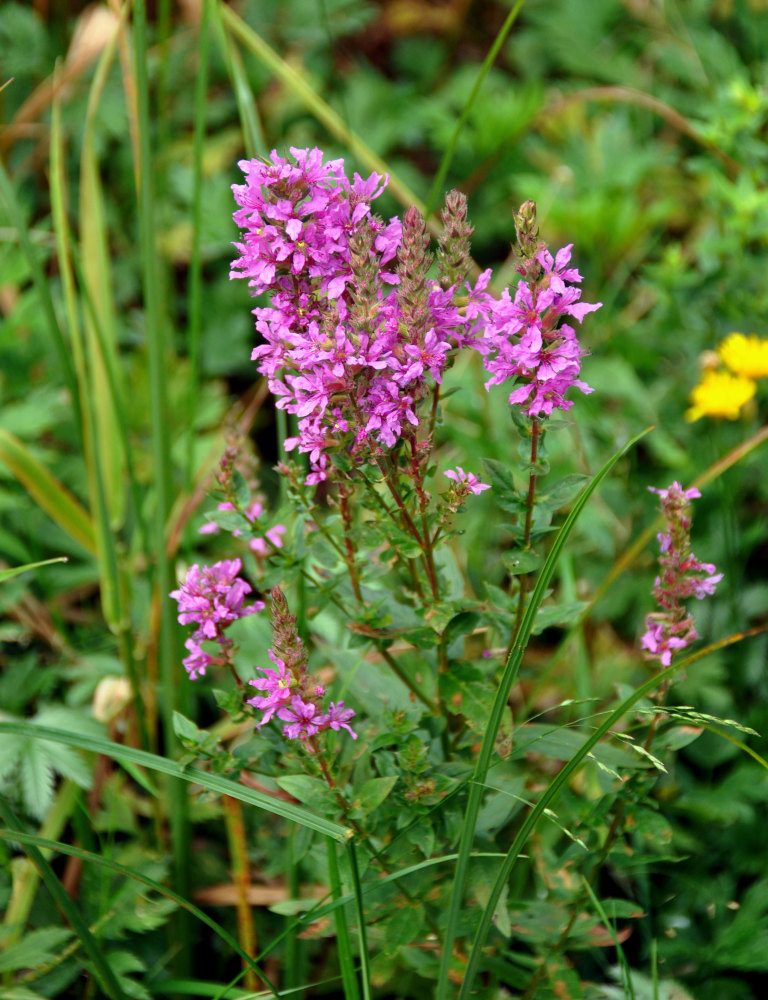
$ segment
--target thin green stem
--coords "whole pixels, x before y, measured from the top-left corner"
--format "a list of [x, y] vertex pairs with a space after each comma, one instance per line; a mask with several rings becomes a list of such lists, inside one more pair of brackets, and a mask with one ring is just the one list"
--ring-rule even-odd
[[425, 705], [434, 716], [440, 714], [440, 709], [438, 704], [433, 702], [426, 696], [409, 676], [403, 670], [396, 661], [386, 649], [379, 649], [378, 651], [382, 658], [402, 683], [413, 693], [415, 697]]
[[[539, 420], [533, 416], [531, 430], [531, 447], [529, 480], [526, 501], [526, 514], [523, 539], [523, 550], [529, 549], [532, 528], [536, 483], [536, 475], [535, 470], [538, 457], [538, 449], [541, 427]], [[524, 574], [518, 577], [518, 602], [515, 622], [511, 632], [508, 646], [505, 655], [505, 659], [509, 657], [520, 630], [525, 611], [526, 599], [531, 578], [530, 574]]]
[[[249, 955], [256, 955], [257, 945], [252, 912], [248, 898], [250, 883], [250, 864], [248, 858], [246, 835], [241, 802], [229, 796], [222, 796], [222, 803], [230, 857], [233, 882], [237, 890], [236, 913], [237, 917], [238, 939], [244, 951]], [[243, 962], [245, 988], [255, 992], [259, 987], [259, 981], [250, 963]]]
[[[159, 266], [155, 228], [153, 183], [154, 165], [150, 140], [151, 124], [147, 62], [146, 0], [134, 0], [134, 41], [139, 123], [139, 221], [150, 397], [150, 414], [155, 495], [155, 535], [154, 539], [155, 575], [155, 599], [160, 602], [159, 629], [157, 640], [162, 696], [161, 704], [164, 736], [167, 752], [176, 745], [173, 717], [177, 696], [178, 665], [175, 654], [174, 630], [171, 603], [168, 597], [171, 576], [166, 550], [165, 528], [170, 508], [170, 459], [168, 427], [167, 373], [171, 360], [161, 316], [158, 285]], [[182, 896], [189, 895], [190, 880], [188, 799], [185, 789], [176, 781], [169, 785], [169, 812], [175, 884]], [[184, 974], [191, 965], [190, 937], [187, 914], [179, 914], [175, 933], [183, 944], [177, 959], [178, 972]]]
[[189, 371], [187, 393], [187, 487], [191, 486], [194, 474], [194, 430], [198, 405], [200, 373], [200, 341], [202, 302], [202, 268], [201, 245], [202, 217], [202, 165], [206, 126], [206, 96], [208, 76], [211, 0], [202, 0], [198, 30], [197, 68], [195, 84], [194, 107], [192, 224], [192, 241], [189, 268], [188, 320], [187, 343], [189, 362]]

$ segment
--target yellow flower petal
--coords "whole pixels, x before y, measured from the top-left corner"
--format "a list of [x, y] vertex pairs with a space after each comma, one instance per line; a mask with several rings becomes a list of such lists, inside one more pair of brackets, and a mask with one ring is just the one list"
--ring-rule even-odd
[[718, 347], [718, 352], [724, 363], [734, 374], [743, 376], [750, 379], [754, 379], [768, 376], [768, 340], [763, 340], [753, 334], [747, 335], [735, 332], [724, 339]]
[[730, 419], [736, 419], [742, 406], [754, 396], [757, 388], [756, 383], [751, 379], [725, 372], [708, 371], [704, 375], [700, 384], [691, 391], [692, 406], [685, 414], [686, 420], [693, 422], [703, 416], [722, 417]]

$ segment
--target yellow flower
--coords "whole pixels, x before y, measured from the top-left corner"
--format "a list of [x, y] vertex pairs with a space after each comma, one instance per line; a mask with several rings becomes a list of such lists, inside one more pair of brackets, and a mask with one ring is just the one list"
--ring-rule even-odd
[[728, 335], [720, 344], [718, 352], [723, 361], [732, 372], [750, 379], [754, 379], [768, 376], [768, 340], [762, 340], [753, 334], [747, 335], [735, 332]]
[[754, 396], [757, 387], [754, 381], [739, 375], [733, 375], [727, 372], [707, 371], [700, 382], [691, 392], [692, 407], [686, 412], [685, 417], [687, 421], [694, 421], [705, 415], [715, 417], [725, 417], [729, 419], [736, 419], [742, 406]]

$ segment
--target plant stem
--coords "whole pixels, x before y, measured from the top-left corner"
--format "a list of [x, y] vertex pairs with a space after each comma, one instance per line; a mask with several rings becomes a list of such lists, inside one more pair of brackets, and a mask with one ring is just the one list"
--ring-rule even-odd
[[428, 698], [402, 669], [396, 661], [386, 649], [379, 649], [378, 652], [393, 672], [414, 695], [420, 701], [435, 715], [440, 714], [439, 706]]
[[348, 502], [351, 491], [348, 492], [343, 483], [339, 483], [339, 503], [343, 526], [345, 547], [345, 560], [354, 595], [359, 603], [363, 604], [356, 564], [356, 553], [351, 534], [351, 526], [352, 520]]
[[[535, 498], [536, 478], [535, 468], [538, 456], [538, 448], [541, 426], [537, 418], [533, 416], [531, 430], [531, 450], [529, 479], [526, 503], [526, 514], [523, 539], [523, 550], [529, 550], [530, 544], [534, 502]], [[514, 627], [511, 632], [505, 658], [508, 659], [520, 629], [525, 610], [525, 602], [530, 581], [530, 574], [523, 574], [518, 579], [518, 605]]]
[[[236, 910], [239, 942], [246, 953], [253, 958], [257, 953], [257, 944], [251, 909], [248, 900], [248, 891], [250, 887], [250, 868], [248, 859], [246, 837], [241, 802], [225, 794], [222, 799], [227, 837], [232, 869], [232, 875], [237, 891]], [[247, 990], [253, 992], [259, 989], [260, 983], [252, 966], [243, 960], [245, 986]]]

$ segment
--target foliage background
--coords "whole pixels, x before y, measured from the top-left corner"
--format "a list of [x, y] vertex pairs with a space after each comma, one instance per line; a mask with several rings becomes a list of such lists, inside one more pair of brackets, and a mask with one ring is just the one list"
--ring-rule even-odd
[[[163, 586], [199, 552], [206, 479], [223, 445], [222, 427], [238, 421], [251, 432], [266, 489], [277, 505], [275, 418], [253, 385], [251, 303], [243, 283], [230, 284], [232, 184], [240, 181], [237, 158], [315, 144], [365, 174], [372, 168], [347, 140], [353, 132], [425, 203], [481, 65], [510, 8], [505, 3], [336, 0], [256, 0], [231, 6], [283, 61], [283, 79], [211, 9], [208, 22], [208, 76], [203, 97], [198, 89], [200, 3], [159, 2], [149, 10], [149, 105], [141, 111], [141, 85], [119, 45], [92, 116], [88, 110], [97, 59], [105, 52], [107, 29], [76, 3], [0, 4], [0, 69], [12, 81], [0, 94], [2, 159], [62, 324], [66, 289], [56, 258], [51, 196], [52, 76], [57, 58], [66, 81], [58, 89], [69, 217], [82, 259], [81, 310], [98, 314], [124, 399], [122, 416], [102, 396], [93, 413], [109, 429], [99, 460], [107, 495], [101, 516], [95, 511], [92, 471], [73, 416], [72, 393], [11, 212], [0, 223], [0, 423], [112, 532], [117, 604], [105, 609], [106, 564], [30, 498], [7, 462], [0, 464], [0, 556], [9, 566], [66, 553], [71, 561], [5, 582], [1, 595], [0, 711], [63, 725], [85, 725], [98, 679], [137, 670], [161, 688], [146, 708], [149, 746], [172, 747], [168, 715], [176, 707], [208, 723], [204, 700], [171, 678], [180, 636], [161, 624]], [[458, 139], [445, 184], [468, 193], [477, 264], [504, 268], [513, 232], [512, 213], [527, 197], [537, 200], [542, 233], [553, 248], [573, 241], [587, 300], [604, 302], [592, 321], [583, 377], [596, 391], [576, 403], [577, 425], [553, 446], [553, 470], [593, 471], [633, 433], [656, 425], [584, 514], [560, 571], [561, 592], [589, 601], [626, 548], [654, 518], [646, 484], [690, 483], [765, 423], [765, 390], [739, 422], [684, 421], [687, 397], [700, 374], [700, 358], [733, 329], [766, 335], [768, 11], [760, 0], [697, 0], [686, 4], [648, 0], [528, 0], [480, 89]], [[632, 966], [647, 970], [652, 936], [662, 970], [702, 1000], [759, 997], [768, 973], [768, 890], [765, 828], [766, 770], [727, 739], [709, 732], [681, 751], [653, 793], [680, 862], [648, 864], [644, 905], [657, 923], [625, 944]], [[696, 509], [694, 550], [727, 573], [719, 598], [698, 610], [700, 631], [709, 639], [765, 623], [768, 606], [765, 456], [759, 448], [709, 482]], [[543, 706], [567, 698], [602, 698], [637, 675], [636, 641], [649, 599], [654, 555], [649, 545], [600, 597], [585, 628], [569, 639], [568, 656], [553, 657], [563, 633], [544, 632], [526, 663], [520, 690], [527, 703]], [[768, 732], [766, 642], [760, 637], [704, 659], [675, 690], [675, 701]], [[501, 398], [485, 396], [479, 369], [456, 371], [451, 421], [444, 426], [446, 466], [481, 456], [505, 458], [512, 430]], [[502, 583], [504, 534], [485, 495], [466, 520], [469, 578]], [[21, 808], [39, 824], [62, 802], [55, 772], [76, 783], [78, 764], [61, 757], [21, 764]], [[226, 856], [216, 809], [193, 806], [197, 886], [226, 878]], [[140, 843], [148, 824], [119, 801], [124, 789], [112, 774], [101, 786], [104, 838]], [[142, 223], [135, 166], [142, 127], [151, 146], [154, 222]], [[343, 128], [332, 134], [290, 80], [293, 72], [336, 112]], [[145, 935], [134, 945], [147, 968], [161, 967], [167, 955]], [[277, 878], [251, 817], [252, 866]], [[65, 819], [83, 835], [87, 791]], [[165, 567], [153, 531], [159, 519], [172, 543]], [[182, 823], [171, 834], [174, 864], [190, 828]], [[50, 916], [37, 896], [30, 926], [45, 926]], [[227, 957], [219, 953], [205, 977], [226, 977]], [[150, 338], [159, 339], [163, 385], [159, 387]], [[154, 262], [155, 292], [148, 295], [147, 252]], [[205, 125], [204, 144], [195, 144], [195, 122]], [[403, 210], [390, 192], [384, 213]], [[130, 457], [135, 491], [124, 487]], [[95, 363], [102, 391], [110, 381]]]

